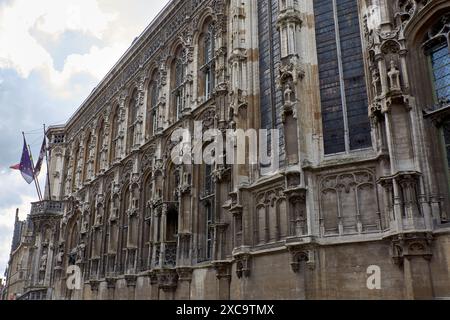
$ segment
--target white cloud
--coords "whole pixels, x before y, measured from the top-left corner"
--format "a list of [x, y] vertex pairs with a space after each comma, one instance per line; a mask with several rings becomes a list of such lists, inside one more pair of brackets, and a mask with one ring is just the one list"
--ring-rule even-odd
[[88, 53], [83, 55], [77, 54], [69, 55], [66, 59], [63, 70], [60, 72], [54, 69], [46, 69], [42, 70], [53, 89], [52, 94], [62, 98], [70, 98], [74, 92], [72, 88], [67, 85], [74, 75], [82, 73], [88, 74], [98, 80], [102, 79], [117, 61], [121, 55], [126, 51], [127, 45], [118, 43], [109, 47], [100, 48], [96, 46], [93, 46]]
[[[108, 23], [116, 18], [118, 14], [108, 14], [101, 11], [98, 5], [97, 1], [87, 0], [66, 0], [62, 1], [46, 0], [42, 0], [33, 5], [41, 9], [42, 14], [38, 16], [39, 18], [36, 22], [36, 27], [42, 31], [56, 36], [68, 30], [74, 30], [89, 33], [99, 38], [101, 38], [108, 25]], [[30, 1], [20, 0], [27, 3], [29, 7]]]
[[99, 8], [97, 1], [89, 0], [66, 0], [62, 1], [46, 0], [37, 1], [17, 0], [6, 6], [0, 12], [0, 64], [0, 68], [13, 68], [24, 78], [28, 77], [32, 71], [37, 70], [46, 73], [50, 82], [60, 88], [70, 80], [71, 76], [81, 71], [87, 72], [100, 79], [112, 65], [111, 61], [117, 60], [121, 52], [127, 46], [119, 44], [101, 49], [93, 47], [89, 54], [69, 56], [63, 71], [59, 72], [55, 70], [52, 56], [47, 51], [31, 34], [31, 30], [35, 29], [56, 38], [66, 31], [77, 31], [91, 35], [101, 39], [110, 22], [117, 18], [117, 14], [105, 13]]
[[[28, 185], [23, 179], [19, 171], [5, 170], [0, 171], [0, 178], [2, 182], [0, 186], [1, 201], [0, 206], [0, 227], [12, 227], [14, 223], [16, 209], [20, 208], [20, 218], [25, 219], [30, 210], [30, 203], [37, 200], [34, 184]], [[40, 177], [42, 178], [45, 170], [44, 169]]]

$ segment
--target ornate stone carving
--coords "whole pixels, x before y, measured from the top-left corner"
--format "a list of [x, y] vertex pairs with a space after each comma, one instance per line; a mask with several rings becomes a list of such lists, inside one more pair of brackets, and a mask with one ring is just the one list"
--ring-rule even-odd
[[178, 275], [177, 271], [173, 269], [162, 269], [157, 271], [157, 275], [159, 288], [165, 291], [172, 291], [176, 289], [178, 285], [179, 276]]
[[100, 283], [100, 281], [96, 280], [90, 280], [89, 283], [92, 291], [94, 292], [98, 292]]
[[192, 280], [193, 268], [183, 267], [181, 268], [177, 268], [176, 270], [178, 274], [178, 280], [180, 281], [184, 281], [191, 282]]
[[314, 248], [310, 246], [296, 245], [288, 247], [291, 256], [291, 268], [294, 273], [298, 273], [302, 271], [301, 268], [302, 264], [305, 264], [310, 270], [314, 270], [316, 266], [316, 252]]
[[109, 289], [115, 289], [116, 287], [117, 278], [112, 277], [108, 277], [104, 280], [106, 280], [108, 290]]
[[212, 263], [216, 271], [216, 276], [218, 280], [224, 279], [231, 280], [231, 268], [232, 262], [228, 261], [216, 261]]
[[[359, 233], [365, 231], [379, 231], [381, 227], [381, 221], [379, 205], [378, 201], [373, 201], [378, 198], [375, 178], [371, 170], [359, 171], [331, 175], [323, 177], [320, 184], [321, 200], [321, 223], [322, 233], [329, 234]], [[343, 206], [344, 202], [347, 208], [355, 208], [352, 210], [346, 210]]]
[[250, 277], [251, 269], [251, 255], [249, 254], [239, 254], [234, 257], [236, 261], [236, 274], [239, 279], [243, 277], [247, 278]]
[[125, 280], [128, 287], [136, 287], [137, 280], [137, 276], [136, 275], [132, 275], [128, 274], [129, 275], [125, 275]]
[[414, 257], [421, 257], [427, 260], [430, 260], [433, 254], [431, 248], [433, 240], [433, 236], [428, 233], [407, 233], [395, 236], [391, 239], [392, 243], [392, 250], [391, 252], [394, 263], [400, 266], [403, 265], [404, 259], [410, 259]]

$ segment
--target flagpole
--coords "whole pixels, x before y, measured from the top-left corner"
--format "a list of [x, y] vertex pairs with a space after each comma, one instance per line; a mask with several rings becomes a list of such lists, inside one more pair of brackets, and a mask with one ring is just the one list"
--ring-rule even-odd
[[[50, 180], [50, 171], [48, 155], [48, 146], [46, 142], [45, 154], [47, 167], [47, 183], [48, 191], [49, 201], [52, 201], [51, 187]], [[46, 139], [46, 126], [44, 123], [44, 139]]]
[[[42, 196], [39, 183], [36, 178], [34, 170], [34, 162], [31, 151], [30, 147], [27, 143], [28, 152], [30, 156], [30, 159], [32, 163], [32, 166], [33, 176], [36, 188], [38, 195], [40, 201], [42, 201]], [[26, 133], [22, 132], [25, 141], [26, 141], [25, 134]]]

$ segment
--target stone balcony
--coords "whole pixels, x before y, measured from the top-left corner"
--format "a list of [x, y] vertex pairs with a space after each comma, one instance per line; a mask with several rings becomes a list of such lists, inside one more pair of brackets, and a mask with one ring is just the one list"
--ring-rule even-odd
[[42, 215], [49, 215], [47, 214], [56, 215], [62, 215], [64, 212], [64, 202], [60, 201], [52, 201], [44, 200], [44, 201], [32, 203], [31, 211], [31, 215], [33, 216]]

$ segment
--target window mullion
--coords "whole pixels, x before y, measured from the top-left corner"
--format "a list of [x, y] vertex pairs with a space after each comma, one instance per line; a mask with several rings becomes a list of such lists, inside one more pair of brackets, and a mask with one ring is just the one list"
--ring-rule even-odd
[[333, 4], [333, 10], [335, 27], [335, 31], [337, 54], [338, 63], [340, 86], [341, 98], [342, 108], [342, 112], [344, 123], [344, 134], [346, 154], [350, 152], [350, 140], [349, 133], [348, 116], [347, 109], [346, 92], [344, 75], [342, 57], [342, 52], [340, 35], [339, 22], [339, 18], [337, 10], [337, 4], [336, 0], [332, 0]]

